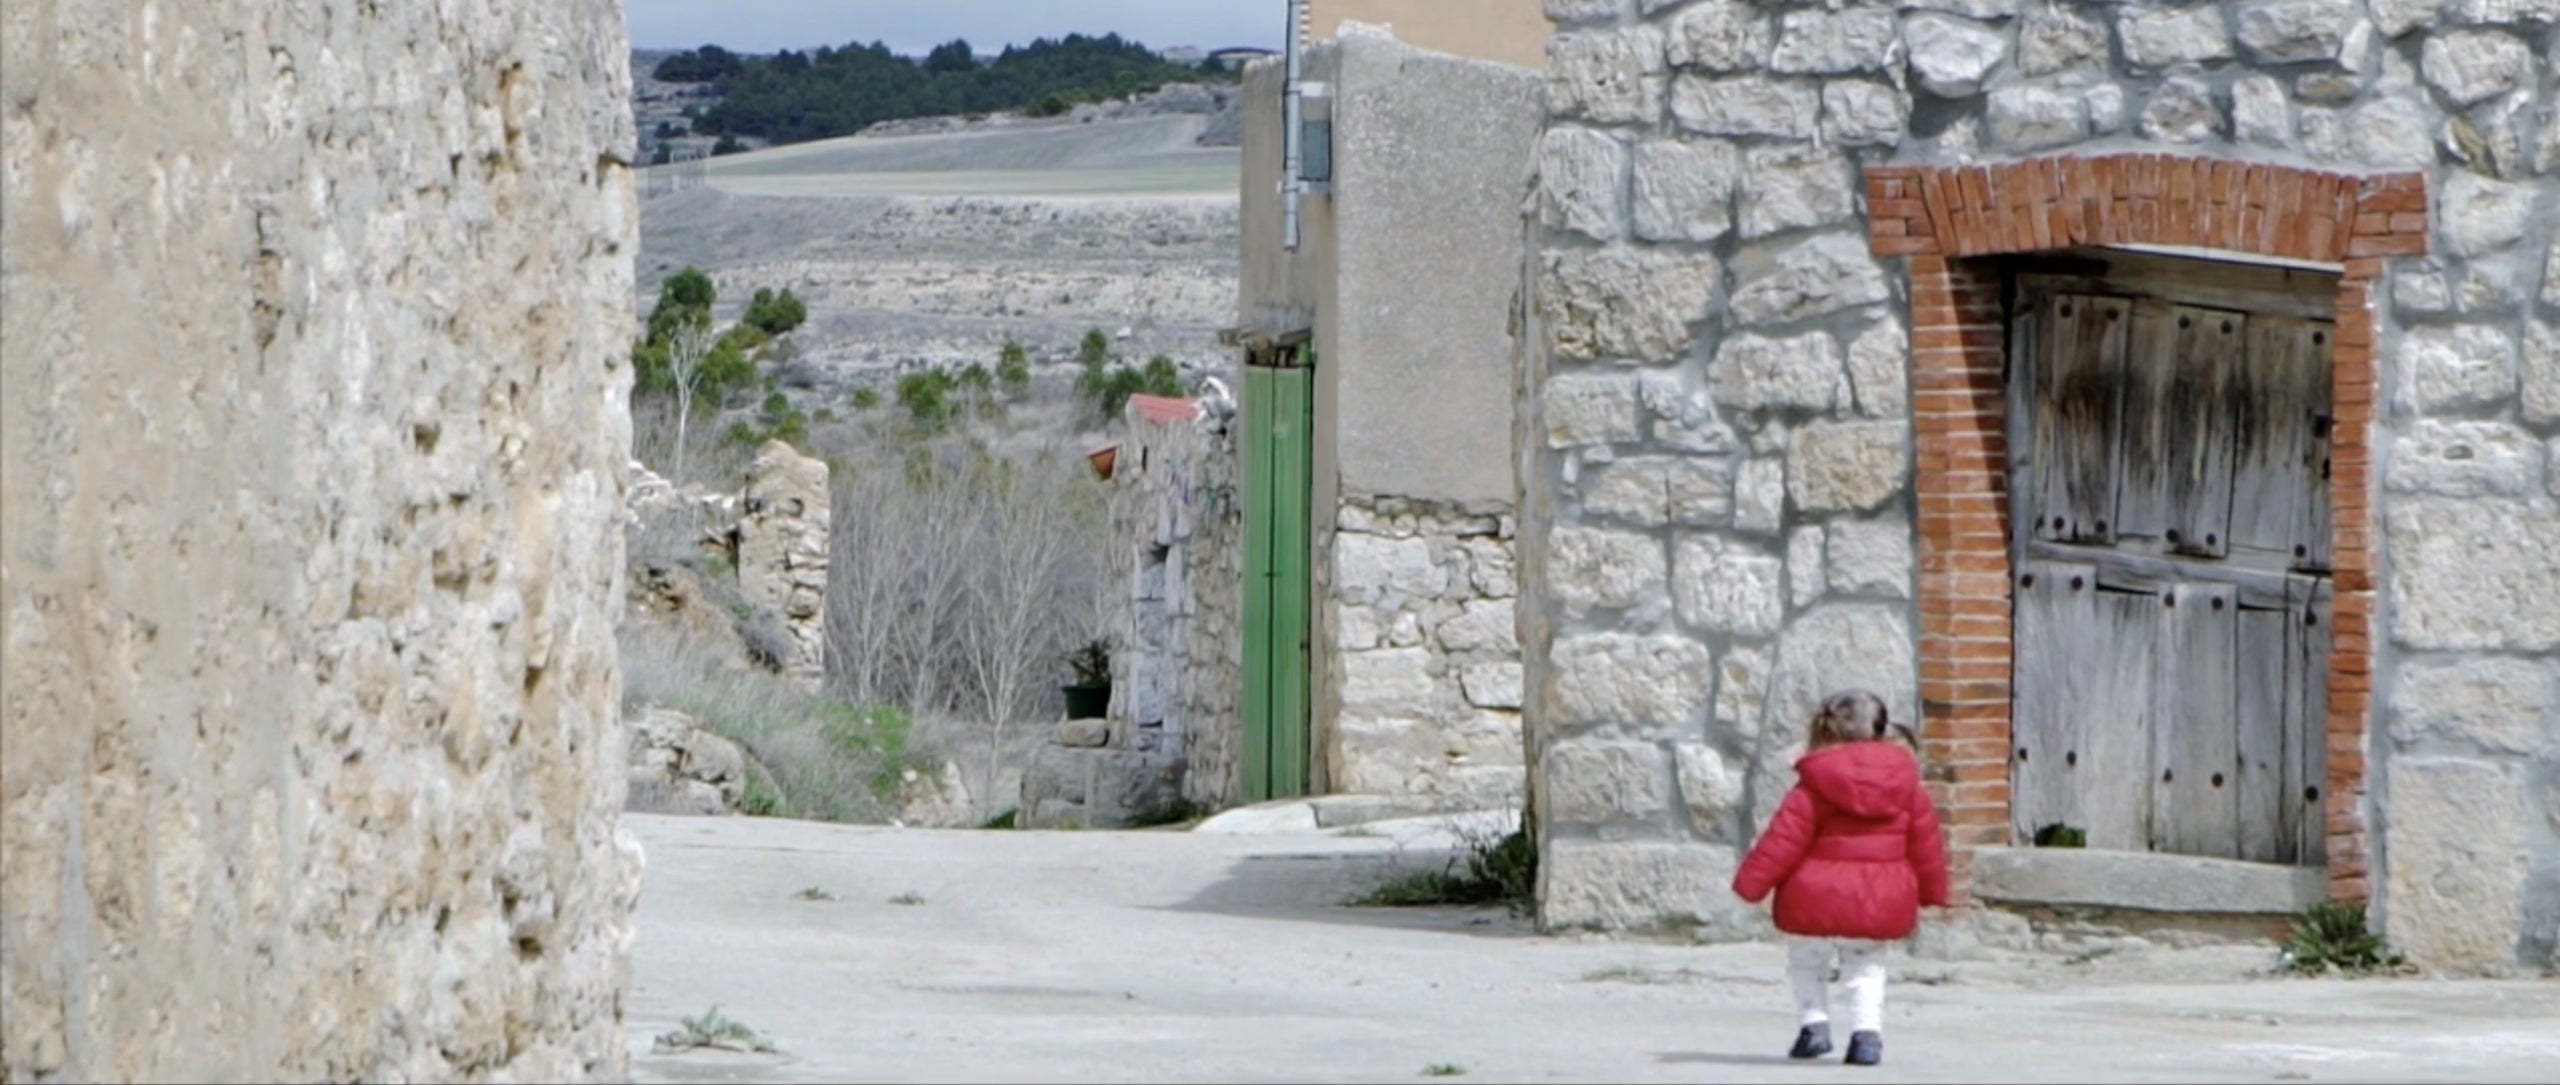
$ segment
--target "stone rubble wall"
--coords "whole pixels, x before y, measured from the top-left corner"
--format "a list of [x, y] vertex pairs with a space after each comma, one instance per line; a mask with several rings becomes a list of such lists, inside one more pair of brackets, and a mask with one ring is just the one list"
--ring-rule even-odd
[[626, 779], [615, 628], [623, 593], [622, 513], [635, 233], [627, 41], [613, 0], [480, 5], [12, 0], [0, 23], [0, 497], [0, 865], [0, 1080], [620, 1080], [628, 1076], [623, 1011], [641, 855], [617, 824]]
[[749, 467], [739, 504], [741, 513], [735, 529], [736, 566], [742, 594], [752, 604], [780, 618], [791, 648], [781, 663], [783, 673], [815, 689], [825, 681], [825, 617], [832, 508], [829, 465], [777, 440], [765, 443]]
[[1243, 639], [1242, 592], [1243, 512], [1237, 441], [1242, 421], [1214, 409], [1201, 421], [1158, 422], [1133, 410], [1115, 462], [1110, 508], [1113, 538], [1122, 541], [1129, 597], [1113, 653], [1112, 731], [1129, 750], [1172, 755], [1183, 763], [1182, 793], [1190, 802], [1212, 810], [1241, 802]]
[[1427, 808], [1452, 811], [1518, 808], [1525, 780], [1521, 726], [1522, 676], [1516, 627], [1512, 521], [1507, 512], [1476, 512], [1446, 503], [1346, 494], [1340, 502], [1330, 539], [1331, 569], [1319, 587], [1326, 613], [1320, 628], [1332, 630], [1331, 725], [1325, 743], [1331, 792], [1418, 800]]
[[2218, 4], [1912, 0], [1783, 6], [1735, 0], [1546, 0], [1553, 38], [1525, 364], [1533, 454], [1522, 507], [1529, 705], [1538, 742], [1544, 921], [1555, 927], [1692, 927], [1717, 935], [1747, 934], [1757, 922], [1726, 890], [1735, 852], [1784, 793], [1806, 713], [1825, 690], [1866, 685], [1908, 720], [1916, 708], [1909, 298], [1901, 264], [1868, 255], [1862, 165], [2002, 161], [2073, 151], [2144, 150], [2367, 172], [2425, 170], [2435, 211], [2431, 254], [2386, 261], [2376, 494], [2382, 593], [2365, 811], [2380, 873], [2373, 900], [2388, 935], [2419, 962], [2454, 968], [2550, 965], [2560, 934], [2560, 254], [2560, 0], [2295, 0]]

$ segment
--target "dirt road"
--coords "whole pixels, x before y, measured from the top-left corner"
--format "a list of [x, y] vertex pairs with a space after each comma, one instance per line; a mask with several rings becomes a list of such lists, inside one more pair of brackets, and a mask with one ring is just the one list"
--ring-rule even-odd
[[[1249, 837], [1177, 833], [930, 832], [756, 820], [632, 817], [650, 857], [636, 952], [630, 1026], [638, 1081], [1413, 1081], [1430, 1074], [1470, 1081], [1928, 1080], [1941, 1081], [2537, 1081], [2560, 1065], [2560, 985], [2547, 982], [2309, 981], [2262, 976], [2270, 954], [2256, 949], [2160, 951], [2071, 963], [2056, 959], [1977, 964], [1895, 960], [1884, 1074], [1780, 1059], [1795, 1027], [1774, 946], [1700, 947], [1537, 937], [1497, 911], [1382, 912], [1339, 904], [1384, 876], [1394, 841], [1311, 834]], [[778, 1042], [779, 1055], [651, 1054], [651, 1037], [714, 1005]]]

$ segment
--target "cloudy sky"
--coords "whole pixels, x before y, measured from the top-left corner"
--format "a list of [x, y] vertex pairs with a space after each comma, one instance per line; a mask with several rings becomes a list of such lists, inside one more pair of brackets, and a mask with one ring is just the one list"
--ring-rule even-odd
[[624, 0], [632, 41], [640, 48], [690, 48], [710, 42], [735, 50], [760, 52], [879, 40], [902, 52], [921, 53], [936, 44], [963, 36], [983, 53], [1048, 35], [1117, 32], [1157, 48], [1190, 45], [1208, 48], [1236, 45], [1278, 47], [1287, 17], [1284, 0]]

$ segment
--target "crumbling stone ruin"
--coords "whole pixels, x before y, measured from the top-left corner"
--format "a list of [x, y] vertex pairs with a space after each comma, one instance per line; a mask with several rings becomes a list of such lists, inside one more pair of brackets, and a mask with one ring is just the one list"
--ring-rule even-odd
[[105, 5], [13, 0], [0, 27], [0, 483], [0, 864], [0, 1080], [624, 1080], [622, 1008], [641, 855], [615, 828], [624, 779], [614, 627], [620, 601], [634, 234], [628, 56], [613, 0], [474, 6], [220, 0]]

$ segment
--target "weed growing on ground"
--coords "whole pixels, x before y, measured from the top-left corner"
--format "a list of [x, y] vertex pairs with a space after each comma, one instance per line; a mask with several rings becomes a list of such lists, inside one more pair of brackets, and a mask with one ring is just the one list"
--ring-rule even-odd
[[1706, 979], [1705, 974], [1686, 968], [1659, 970], [1633, 965], [1620, 965], [1599, 969], [1585, 974], [1581, 980], [1588, 983], [1622, 983], [1640, 985], [1667, 985], [1696, 983]]
[[801, 890], [794, 894], [797, 899], [812, 901], [833, 901], [837, 899], [832, 893], [819, 886], [812, 885]]
[[2406, 966], [2403, 956], [2389, 950], [2382, 937], [2370, 931], [2365, 910], [2361, 905], [2329, 902], [2313, 906], [2294, 921], [2291, 932], [2282, 945], [2280, 960], [2283, 970], [2300, 974], [2318, 975], [2333, 971], [2351, 975], [2398, 970]]
[[1517, 913], [1525, 912], [1533, 902], [1537, 861], [1536, 850], [1523, 829], [1501, 835], [1460, 827], [1461, 853], [1452, 855], [1440, 869], [1409, 872], [1350, 902], [1357, 907], [1405, 907], [1446, 905], [1503, 905]]
[[1009, 808], [985, 820], [978, 828], [984, 830], [1010, 830], [1018, 827], [1018, 808]]
[[1430, 1077], [1446, 1077], [1463, 1076], [1467, 1071], [1463, 1066], [1452, 1063], [1434, 1063], [1426, 1066], [1423, 1070], [1421, 1076]]
[[766, 1053], [778, 1050], [772, 1041], [746, 1025], [722, 1015], [718, 1006], [714, 1006], [702, 1016], [683, 1019], [677, 1029], [660, 1035], [655, 1040], [656, 1052], [665, 1053], [704, 1048], [753, 1053]]
[[888, 899], [890, 904], [902, 906], [918, 906], [926, 903], [926, 897], [914, 891], [906, 891]]

